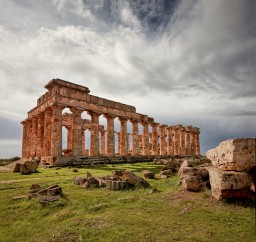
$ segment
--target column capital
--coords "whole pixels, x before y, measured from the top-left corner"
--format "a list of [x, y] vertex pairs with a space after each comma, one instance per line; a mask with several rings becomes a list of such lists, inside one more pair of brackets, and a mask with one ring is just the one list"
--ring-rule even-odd
[[72, 115], [79, 115], [85, 110], [77, 108], [73, 107], [70, 107], [70, 111], [74, 114]]
[[185, 131], [189, 133], [190, 132], [191, 132], [193, 128], [190, 124], [190, 126], [186, 126], [185, 129]]
[[161, 124], [160, 126], [159, 124], [159, 128], [165, 128], [169, 126], [165, 124]]
[[182, 126], [178, 129], [181, 131], [185, 131], [185, 127]]
[[53, 110], [61, 110], [62, 111], [65, 107], [65, 106], [57, 104], [53, 104], [53, 105], [49, 107]]
[[138, 125], [139, 121], [140, 120], [135, 119], [132, 119], [131, 117], [130, 121], [131, 123], [136, 124], [137, 123]]
[[194, 133], [199, 134], [200, 134], [200, 128], [194, 127]]
[[107, 119], [112, 119], [116, 118], [116, 115], [111, 114], [107, 113], [103, 113], [103, 116]]
[[152, 126], [157, 126], [161, 123], [154, 122], [151, 122], [150, 121], [149, 126], [154, 127]]
[[181, 128], [183, 126], [181, 125], [176, 125], [172, 126], [173, 128], [173, 130], [177, 130]]
[[99, 117], [102, 113], [95, 111], [87, 111], [87, 112], [90, 116], [95, 115]]
[[119, 116], [118, 117], [119, 121], [122, 122], [127, 122], [129, 119], [130, 118]]

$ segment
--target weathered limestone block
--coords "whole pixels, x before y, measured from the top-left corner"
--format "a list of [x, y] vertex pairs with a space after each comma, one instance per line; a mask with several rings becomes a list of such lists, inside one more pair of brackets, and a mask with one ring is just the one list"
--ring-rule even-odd
[[255, 139], [251, 138], [237, 138], [239, 139], [234, 139], [225, 141], [220, 143], [216, 148], [208, 151], [206, 153], [207, 158], [210, 159], [213, 165], [214, 166], [220, 169], [228, 171], [239, 171], [248, 170], [252, 168], [256, 165], [254, 164], [255, 144]]
[[[209, 187], [209, 173], [206, 167], [202, 166], [196, 166], [190, 167], [188, 161], [186, 159], [181, 166], [178, 172], [178, 174], [182, 183], [183, 188], [190, 191], [199, 191], [205, 186]], [[193, 163], [190, 165], [194, 165]]]
[[218, 200], [225, 198], [239, 197], [242, 198], [251, 198], [251, 193], [250, 189], [251, 183], [251, 179], [249, 175], [245, 172], [229, 171], [224, 171], [214, 167], [209, 167], [211, 168], [208, 168], [211, 186], [212, 194], [212, 196]]
[[87, 179], [83, 177], [79, 177], [75, 176], [74, 178], [73, 176], [73, 183], [76, 185], [83, 185], [87, 180]]
[[118, 181], [110, 180], [106, 180], [106, 188], [112, 190], [121, 190], [125, 189], [128, 185], [125, 181]]
[[181, 168], [180, 168], [178, 173], [181, 179], [187, 176], [196, 176], [201, 177], [203, 181], [209, 180], [209, 173], [207, 169], [208, 168], [202, 167], [183, 167]]
[[148, 187], [150, 186], [148, 182], [142, 178], [138, 176], [132, 172], [128, 170], [124, 170], [126, 171], [123, 171], [121, 178], [124, 181], [128, 182], [130, 184], [134, 185], [136, 187]]
[[197, 192], [201, 190], [203, 186], [202, 180], [200, 176], [185, 176], [182, 180], [182, 184], [183, 188], [190, 191], [193, 191]]

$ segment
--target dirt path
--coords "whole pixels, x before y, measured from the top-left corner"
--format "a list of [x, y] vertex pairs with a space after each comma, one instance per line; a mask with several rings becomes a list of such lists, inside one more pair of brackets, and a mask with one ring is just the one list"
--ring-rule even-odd
[[34, 180], [43, 179], [41, 178], [29, 178], [27, 179], [23, 179], [9, 180], [0, 180], [0, 184], [5, 184], [16, 183], [25, 181]]

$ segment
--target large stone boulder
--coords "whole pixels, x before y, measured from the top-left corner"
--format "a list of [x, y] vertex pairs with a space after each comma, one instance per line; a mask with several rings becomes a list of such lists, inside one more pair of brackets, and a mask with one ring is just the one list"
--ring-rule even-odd
[[35, 171], [36, 171], [39, 165], [40, 161], [41, 160], [29, 160], [25, 161], [16, 163], [13, 169], [13, 172], [21, 172], [21, 174], [30, 174]]
[[248, 174], [247, 172], [228, 171], [224, 171], [214, 167], [208, 167], [209, 174], [211, 186], [212, 194], [212, 196], [218, 200], [222, 199], [223, 197], [224, 199], [231, 198], [247, 198], [251, 199], [253, 197], [253, 193], [250, 189], [252, 183], [251, 178]]
[[206, 152], [207, 159], [210, 159], [213, 165], [214, 166], [222, 170], [231, 171], [240, 171], [249, 170], [255, 166], [254, 162], [255, 146], [255, 138], [239, 138], [237, 139], [233, 139], [222, 142], [215, 148]]
[[132, 172], [128, 170], [124, 170], [122, 173], [121, 179], [126, 182], [135, 186], [136, 187], [148, 187], [150, 186], [148, 182], [144, 179], [138, 176]]
[[195, 166], [195, 164], [191, 164], [186, 159], [181, 166], [178, 172], [183, 188], [186, 190], [197, 192], [202, 190], [205, 186], [209, 188], [210, 187], [209, 182], [209, 173], [205, 165], [209, 165], [209, 163], [203, 164], [200, 165], [202, 166]]

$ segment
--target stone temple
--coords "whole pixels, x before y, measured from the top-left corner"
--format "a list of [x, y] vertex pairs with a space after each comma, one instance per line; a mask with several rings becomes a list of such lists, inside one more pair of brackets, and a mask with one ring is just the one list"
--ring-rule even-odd
[[[28, 118], [22, 122], [23, 128], [22, 157], [24, 159], [38, 158], [43, 162], [55, 165], [64, 164], [71, 160], [101, 157], [145, 157], [183, 155], [200, 155], [200, 143], [199, 136], [200, 132], [199, 128], [190, 126], [174, 125], [170, 126], [155, 122], [153, 118], [147, 116], [136, 112], [135, 107], [95, 96], [89, 94], [90, 90], [86, 87], [59, 79], [52, 79], [45, 87], [48, 91], [37, 100], [37, 106], [28, 112]], [[64, 126], [67, 130], [67, 141], [66, 148], [62, 149], [63, 138], [62, 129]], [[89, 150], [85, 149], [85, 130], [89, 130], [90, 134], [89, 146]], [[116, 117], [120, 123], [120, 132], [115, 131], [114, 121]], [[106, 127], [99, 124], [99, 118], [102, 114], [106, 121]], [[83, 119], [81, 115], [84, 111], [88, 113], [91, 119]], [[128, 121], [132, 126], [132, 133], [128, 133], [127, 128]], [[66, 113], [62, 111], [66, 108], [70, 108], [71, 113]], [[139, 133], [139, 124], [142, 128], [142, 134]]]

